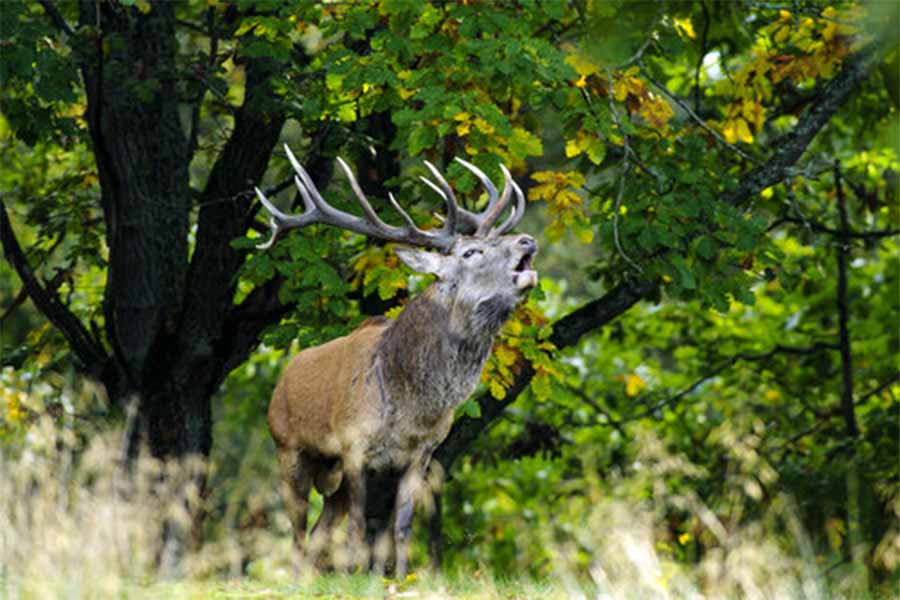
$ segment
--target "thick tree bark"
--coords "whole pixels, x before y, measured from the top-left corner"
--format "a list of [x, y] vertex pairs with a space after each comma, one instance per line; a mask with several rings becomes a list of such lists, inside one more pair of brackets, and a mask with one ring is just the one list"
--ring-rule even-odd
[[[174, 4], [156, 4], [146, 14], [129, 7], [81, 2], [80, 22], [98, 29], [95, 54], [81, 61], [88, 101], [87, 118], [100, 178], [110, 262], [104, 301], [107, 340], [112, 349], [114, 368], [105, 369], [103, 379], [111, 399], [119, 404], [138, 399], [138, 419], [130, 454], [135, 454], [139, 442], [146, 443], [154, 457], [179, 458], [194, 454], [207, 457], [211, 446], [210, 398], [227, 373], [223, 366], [232, 353], [230, 333], [238, 329], [232, 305], [236, 274], [244, 255], [230, 247], [231, 240], [245, 234], [251, 203], [247, 190], [261, 179], [286, 117], [272, 94], [270, 80], [280, 66], [270, 59], [250, 59], [246, 65], [245, 100], [235, 116], [234, 129], [211, 172], [201, 199], [196, 248], [188, 263], [188, 233], [191, 198], [188, 173], [189, 147], [178, 113], [180, 101], [174, 87], [177, 76]], [[265, 315], [274, 321], [283, 313], [270, 310]]]

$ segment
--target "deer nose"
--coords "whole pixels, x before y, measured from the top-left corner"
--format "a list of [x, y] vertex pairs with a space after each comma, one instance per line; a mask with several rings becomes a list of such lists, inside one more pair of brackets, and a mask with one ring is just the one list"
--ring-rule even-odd
[[538, 244], [534, 238], [528, 235], [523, 235], [519, 237], [517, 243], [529, 252], [536, 252], [538, 248]]

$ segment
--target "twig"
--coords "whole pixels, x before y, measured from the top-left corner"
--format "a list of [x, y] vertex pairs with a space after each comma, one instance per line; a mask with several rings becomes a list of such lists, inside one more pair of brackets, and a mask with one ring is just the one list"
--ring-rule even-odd
[[716, 131], [704, 122], [702, 118], [697, 115], [686, 102], [670, 91], [660, 82], [651, 75], [641, 60], [639, 60], [638, 64], [644, 77], [680, 107], [699, 125], [716, 139], [719, 143], [740, 156], [749, 162], [757, 165], [761, 162], [752, 157], [736, 146], [730, 143], [726, 140]]
[[621, 244], [619, 234], [619, 217], [620, 209], [624, 194], [625, 181], [627, 177], [629, 168], [629, 160], [631, 155], [630, 140], [628, 134], [623, 127], [619, 116], [613, 101], [613, 82], [611, 72], [607, 68], [606, 72], [609, 88], [607, 96], [611, 113], [616, 124], [623, 137], [623, 145], [625, 150], [622, 162], [622, 172], [620, 176], [618, 189], [614, 207], [613, 222], [613, 231], [614, 243], [620, 256], [638, 272], [642, 273], [643, 269], [626, 254]]
[[834, 174], [841, 228], [841, 233], [838, 245], [837, 256], [838, 277], [837, 294], [836, 298], [839, 320], [840, 351], [842, 367], [842, 380], [841, 405], [847, 433], [850, 438], [855, 438], [858, 434], [858, 427], [854, 411], [853, 388], [852, 357], [848, 330], [849, 314], [847, 291], [848, 284], [847, 277], [847, 259], [849, 251], [849, 240], [846, 235], [849, 225], [846, 207], [846, 200], [841, 179], [840, 162], [836, 161], [834, 167]]
[[571, 386], [567, 386], [569, 391], [571, 392], [596, 412], [606, 417], [608, 424], [612, 425], [623, 437], [627, 438], [628, 436], [622, 425], [624, 421], [616, 419], [583, 389], [579, 387]]
[[708, 35], [710, 23], [710, 15], [705, 0], [701, 0], [700, 3], [704, 19], [704, 23], [701, 35], [699, 55], [695, 69], [694, 86], [693, 90], [694, 100], [694, 110], [699, 112], [701, 95], [700, 90], [700, 76], [704, 60], [707, 54], [707, 49]]
[[76, 35], [71, 26], [67, 23], [51, 0], [39, 0], [40, 4], [54, 25], [68, 35], [73, 37]]
[[641, 61], [642, 57], [646, 50], [651, 44], [654, 41], [651, 33], [637, 51], [627, 60], [616, 67], [617, 70], [621, 70]]

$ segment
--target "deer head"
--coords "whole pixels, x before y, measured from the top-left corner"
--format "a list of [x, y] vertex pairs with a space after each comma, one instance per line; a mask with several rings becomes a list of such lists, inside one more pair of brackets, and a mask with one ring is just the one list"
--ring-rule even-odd
[[[488, 192], [488, 204], [481, 213], [473, 213], [459, 206], [452, 188], [433, 164], [423, 161], [437, 182], [424, 177], [420, 178], [442, 198], [446, 207], [446, 214], [439, 229], [421, 230], [390, 193], [387, 199], [404, 223], [400, 226], [388, 224], [379, 217], [364, 194], [349, 166], [339, 157], [338, 163], [346, 175], [364, 216], [360, 217], [337, 209], [327, 203], [289, 147], [285, 145], [287, 156], [295, 170], [295, 182], [304, 204], [305, 211], [299, 215], [288, 215], [277, 209], [259, 189], [255, 188], [257, 195], [270, 214], [271, 239], [257, 248], [266, 249], [287, 231], [314, 223], [325, 223], [381, 240], [406, 244], [412, 247], [397, 247], [395, 251], [399, 258], [414, 271], [436, 275], [438, 291], [470, 308], [488, 300], [498, 309], [501, 322], [523, 294], [537, 284], [537, 274], [532, 267], [537, 248], [537, 242], [528, 235], [505, 236], [522, 218], [525, 208], [524, 194], [504, 165], [500, 165], [505, 181], [502, 194], [479, 167], [459, 158], [455, 160], [475, 175]], [[498, 227], [494, 225], [506, 208], [513, 193], [517, 199], [508, 216]]]

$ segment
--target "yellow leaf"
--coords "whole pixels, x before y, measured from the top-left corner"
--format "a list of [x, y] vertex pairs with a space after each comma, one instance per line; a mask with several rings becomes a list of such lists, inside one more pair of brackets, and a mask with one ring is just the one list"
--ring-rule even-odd
[[678, 536], [678, 540], [679, 544], [684, 545], [689, 541], [693, 538], [692, 537], [690, 533], [683, 533]]
[[691, 39], [696, 39], [696, 34], [693, 27], [691, 19], [689, 18], [674, 18], [673, 21], [676, 27], [680, 34], [682, 33]]
[[629, 374], [625, 379], [626, 395], [630, 397], [635, 397], [646, 387], [646, 383], [644, 381], [637, 373]]
[[543, 199], [549, 201], [555, 193], [556, 187], [550, 184], [542, 184], [544, 185], [533, 186], [528, 192], [528, 199], [531, 201], [535, 201]]
[[567, 188], [559, 191], [552, 199], [553, 204], [554, 204], [560, 208], [566, 208], [575, 205], [580, 205], [582, 201], [580, 197], [573, 191]]
[[670, 105], [661, 97], [648, 95], [641, 104], [639, 111], [642, 117], [656, 129], [665, 130], [668, 122], [674, 114], [674, 112]]
[[732, 143], [736, 142], [738, 138], [737, 133], [736, 124], [736, 120], [729, 120], [724, 123], [722, 129], [722, 133], [727, 142]]
[[760, 192], [760, 194], [762, 198], [767, 200], [772, 198], [774, 194], [774, 190], [772, 186], [765, 188]]
[[136, 0], [135, 5], [142, 14], [147, 14], [151, 11], [152, 7], [148, 1], [149, 0]]
[[781, 44], [789, 35], [792, 29], [786, 25], [779, 28], [774, 35], [773, 38], [776, 43]]
[[578, 79], [574, 81], [574, 85], [579, 88], [584, 88], [587, 84], [587, 80], [585, 75], [581, 75]]
[[591, 244], [594, 237], [593, 229], [589, 228], [580, 228], [576, 229], [576, 235], [581, 243], [586, 244]]
[[580, 154], [583, 150], [578, 140], [568, 140], [565, 147], [565, 154], [567, 158], [571, 158], [576, 156]]
[[475, 126], [480, 132], [488, 135], [494, 133], [495, 128], [486, 121], [480, 117], [476, 117], [474, 121]]
[[534, 180], [538, 182], [547, 182], [551, 180], [556, 173], [552, 171], [539, 171], [532, 174], [531, 177]]
[[628, 94], [628, 87], [624, 81], [621, 79], [615, 82], [613, 87], [614, 97], [617, 101], [621, 102], [624, 101]]
[[506, 345], [498, 344], [494, 350], [494, 353], [500, 363], [506, 366], [512, 366], [518, 360], [518, 353]]
[[741, 114], [747, 122], [753, 124], [757, 131], [761, 129], [765, 119], [764, 116], [764, 107], [758, 102], [751, 99], [744, 99], [741, 106]]
[[456, 129], [457, 135], [463, 137], [469, 134], [471, 127], [471, 123], [467, 121], [457, 124]]
[[737, 138], [746, 143], [751, 143], [755, 140], [750, 130], [746, 121], [742, 118], [738, 118], [735, 122], [736, 132]]
[[498, 400], [503, 400], [506, 396], [506, 390], [501, 383], [494, 379], [490, 380], [489, 388], [490, 392], [493, 397]]
[[588, 76], [596, 73], [599, 71], [598, 67], [594, 64], [586, 57], [581, 54], [576, 52], [576, 53], [567, 55], [565, 59], [566, 63], [573, 67], [580, 76]]
[[522, 334], [523, 328], [522, 322], [515, 318], [507, 322], [506, 329], [510, 335], [517, 336]]

